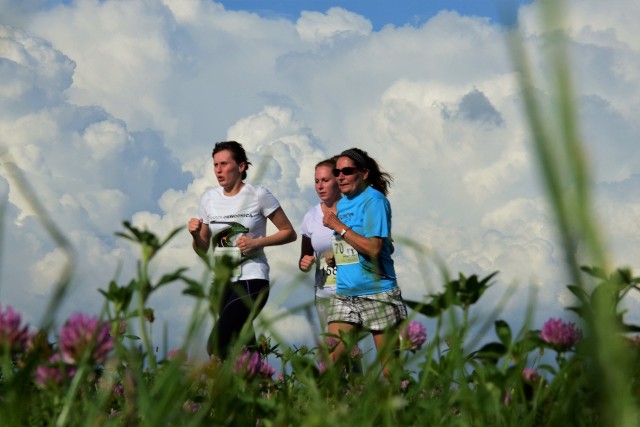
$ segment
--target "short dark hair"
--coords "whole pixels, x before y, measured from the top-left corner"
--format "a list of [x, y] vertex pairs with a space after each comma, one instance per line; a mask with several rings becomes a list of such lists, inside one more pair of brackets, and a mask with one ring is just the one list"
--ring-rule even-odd
[[212, 157], [214, 157], [216, 153], [226, 150], [230, 151], [235, 162], [239, 164], [244, 162], [246, 165], [245, 169], [242, 174], [242, 180], [246, 179], [247, 175], [247, 171], [251, 163], [248, 159], [245, 151], [243, 147], [239, 142], [235, 141], [224, 141], [215, 143], [212, 154]]

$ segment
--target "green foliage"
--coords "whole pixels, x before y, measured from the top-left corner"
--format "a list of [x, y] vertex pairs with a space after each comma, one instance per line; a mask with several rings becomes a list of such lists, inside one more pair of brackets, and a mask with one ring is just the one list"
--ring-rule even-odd
[[[113, 281], [100, 293], [105, 297], [107, 320], [111, 321], [115, 346], [108, 360], [102, 365], [91, 366], [85, 356], [78, 366], [63, 365], [75, 372], [59, 382], [43, 384], [36, 375], [58, 346], [44, 342], [18, 353], [4, 351], [0, 387], [0, 417], [5, 425], [256, 425], [432, 425], [557, 425], [578, 419], [580, 425], [601, 425], [606, 418], [600, 404], [602, 396], [593, 378], [598, 372], [590, 335], [569, 348], [557, 352], [555, 360], [540, 363], [545, 351], [553, 351], [553, 346], [541, 339], [541, 331], [523, 330], [516, 333], [504, 319], [494, 320], [495, 341], [486, 342], [475, 349], [466, 348], [471, 327], [464, 321], [454, 335], [436, 330], [422, 349], [401, 355], [388, 378], [381, 378], [378, 362], [364, 367], [365, 373], [320, 363], [327, 358], [325, 348], [282, 348], [268, 336], [262, 336], [255, 354], [239, 348], [226, 362], [214, 358], [205, 363], [192, 363], [181, 349], [154, 364], [151, 343], [136, 345], [140, 341], [126, 333], [128, 322], [138, 320], [146, 328], [153, 317], [153, 309], [147, 306], [149, 295], [164, 285], [181, 283], [185, 293], [206, 304], [210, 303], [216, 279], [207, 286], [187, 277], [183, 268], [155, 279], [147, 274], [151, 254], [156, 255], [169, 238], [159, 240], [149, 231], [142, 232], [129, 225], [135, 243], [143, 247], [137, 276], [122, 286]], [[640, 281], [624, 268], [609, 274], [601, 269], [584, 267], [583, 271], [598, 281], [590, 291], [569, 284], [568, 288], [576, 297], [577, 305], [568, 309], [588, 319], [599, 299], [593, 296], [605, 289], [615, 289], [615, 293], [608, 294], [610, 310], [620, 322], [619, 339], [635, 360], [640, 360], [640, 341], [622, 333], [636, 328], [624, 322], [623, 299]], [[452, 311], [469, 312], [481, 298], [497, 273], [493, 273], [483, 278], [462, 275], [444, 284], [442, 293], [434, 294], [424, 301], [407, 303], [418, 313], [434, 315], [440, 324], [446, 323]], [[629, 393], [636, 405], [640, 396], [640, 368], [629, 372]], [[270, 360], [280, 360], [280, 372], [274, 375]], [[188, 336], [182, 348], [188, 348]], [[143, 248], [153, 242], [151, 250]], [[349, 342], [352, 337], [339, 337]]]
[[490, 281], [498, 272], [494, 272], [481, 280], [475, 274], [467, 278], [464, 274], [460, 273], [458, 279], [447, 282], [442, 293], [430, 295], [431, 299], [430, 303], [425, 303], [406, 300], [405, 303], [411, 308], [428, 317], [439, 317], [445, 311], [452, 306], [457, 306], [466, 310], [480, 298], [490, 285]]
[[615, 320], [616, 325], [616, 329], [628, 332], [640, 332], [640, 326], [631, 324], [627, 324], [623, 322], [624, 311], [619, 311], [618, 308], [624, 297], [632, 290], [640, 291], [638, 285], [640, 278], [633, 277], [631, 271], [627, 268], [621, 268], [608, 275], [602, 268], [582, 266], [581, 270], [591, 276], [600, 280], [593, 290], [590, 292], [580, 287], [573, 285], [567, 287], [576, 298], [579, 305], [567, 307], [569, 310], [573, 311], [583, 318], [594, 318], [595, 314], [593, 309], [600, 298], [604, 299]]

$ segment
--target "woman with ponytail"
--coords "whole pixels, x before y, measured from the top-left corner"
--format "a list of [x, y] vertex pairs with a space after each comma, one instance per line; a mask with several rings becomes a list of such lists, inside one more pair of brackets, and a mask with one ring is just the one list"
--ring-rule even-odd
[[[333, 249], [337, 272], [336, 297], [332, 299], [328, 317], [328, 331], [331, 336], [338, 339], [330, 354], [332, 362], [338, 362], [356, 342], [358, 333], [363, 330], [371, 333], [383, 367], [384, 375], [389, 376], [389, 359], [397, 349], [397, 330], [400, 324], [407, 316], [407, 310], [400, 292], [391, 255], [393, 251], [391, 235], [391, 209], [387, 196], [392, 179], [367, 152], [357, 148], [342, 151], [338, 158], [333, 174], [337, 179], [340, 190], [343, 195], [337, 205], [337, 214], [328, 210], [324, 211], [323, 224], [334, 231], [333, 240]], [[350, 342], [345, 342], [344, 337], [353, 337]]]

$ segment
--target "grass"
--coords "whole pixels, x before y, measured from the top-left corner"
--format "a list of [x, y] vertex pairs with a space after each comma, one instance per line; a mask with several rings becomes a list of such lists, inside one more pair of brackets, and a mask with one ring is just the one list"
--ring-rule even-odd
[[[557, 28], [563, 16], [562, 2], [542, 1], [543, 21], [547, 23], [549, 75], [535, 76], [529, 66], [531, 53], [516, 29], [507, 39], [520, 80], [531, 131], [531, 144], [557, 222], [572, 283], [567, 286], [577, 302], [566, 308], [581, 317], [579, 326], [551, 318], [539, 331], [526, 324], [518, 331], [498, 316], [509, 296], [494, 305], [497, 320], [477, 326], [469, 315], [493, 282], [495, 273], [482, 277], [460, 274], [443, 282], [442, 291], [421, 301], [407, 301], [413, 311], [438, 320], [426, 343], [409, 347], [406, 340], [388, 379], [381, 377], [379, 363], [365, 364], [365, 374], [322, 364], [326, 348], [283, 348], [273, 342], [268, 323], [255, 353], [247, 352], [238, 344], [234, 355], [225, 361], [190, 362], [181, 349], [159, 358], [149, 331], [153, 314], [148, 298], [168, 284], [182, 284], [184, 293], [195, 298], [195, 310], [182, 349], [187, 348], [208, 315], [217, 313], [216, 301], [230, 266], [214, 265], [204, 256], [214, 281], [191, 279], [183, 267], [155, 279], [148, 271], [155, 257], [179, 229], [162, 238], [126, 223], [119, 235], [140, 247], [137, 276], [122, 284], [111, 281], [101, 291], [105, 299], [103, 312], [82, 322], [71, 318], [61, 331], [53, 331], [52, 320], [73, 274], [74, 253], [61, 231], [43, 214], [39, 218], [68, 259], [40, 325], [23, 334], [27, 325], [6, 305], [0, 306], [0, 419], [5, 426], [39, 425], [74, 426], [113, 425], [237, 426], [434, 425], [539, 425], [637, 426], [640, 389], [640, 341], [634, 334], [640, 327], [626, 323], [621, 305], [640, 282], [627, 268], [612, 269], [603, 250], [602, 238], [592, 213], [588, 171], [576, 117], [566, 47]], [[45, 212], [13, 163], [5, 161], [15, 183], [37, 212]], [[587, 259], [578, 259], [574, 248], [579, 244], [586, 248]], [[471, 330], [497, 338], [487, 343], [479, 335], [470, 340]], [[275, 373], [267, 358], [278, 358], [282, 370]], [[547, 97], [540, 97], [540, 87], [547, 87]], [[553, 355], [553, 363], [546, 363], [543, 355]], [[135, 322], [140, 337], [130, 333]], [[406, 242], [421, 251], [419, 243]]]

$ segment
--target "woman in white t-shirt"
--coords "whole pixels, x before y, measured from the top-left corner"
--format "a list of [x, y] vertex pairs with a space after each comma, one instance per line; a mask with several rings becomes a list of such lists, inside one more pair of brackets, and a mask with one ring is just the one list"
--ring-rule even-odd
[[301, 248], [301, 255], [299, 261], [299, 269], [307, 273], [315, 263], [315, 303], [322, 332], [327, 330], [327, 310], [330, 304], [330, 298], [334, 296], [336, 291], [336, 267], [333, 259], [332, 244], [332, 238], [334, 231], [323, 225], [322, 220], [325, 211], [336, 213], [336, 206], [341, 197], [341, 193], [336, 178], [332, 175], [332, 171], [335, 167], [335, 157], [318, 163], [315, 168], [315, 189], [320, 201], [305, 214], [300, 230], [302, 235]]
[[[207, 346], [208, 353], [223, 358], [227, 357], [244, 325], [248, 322], [249, 334], [244, 344], [250, 346], [255, 345], [255, 333], [251, 324], [266, 303], [269, 293], [269, 266], [263, 247], [285, 244], [296, 240], [296, 232], [276, 198], [263, 186], [244, 183], [250, 163], [241, 144], [235, 141], [217, 142], [212, 152], [214, 172], [220, 187], [208, 190], [201, 199], [198, 218], [191, 218], [188, 223], [188, 230], [193, 238], [193, 249], [200, 254], [205, 254], [212, 243], [214, 247], [214, 258], [225, 255], [237, 262], [238, 266], [234, 269], [229, 283], [224, 291], [218, 318], [210, 335]], [[266, 236], [267, 218], [277, 227], [276, 233]]]

